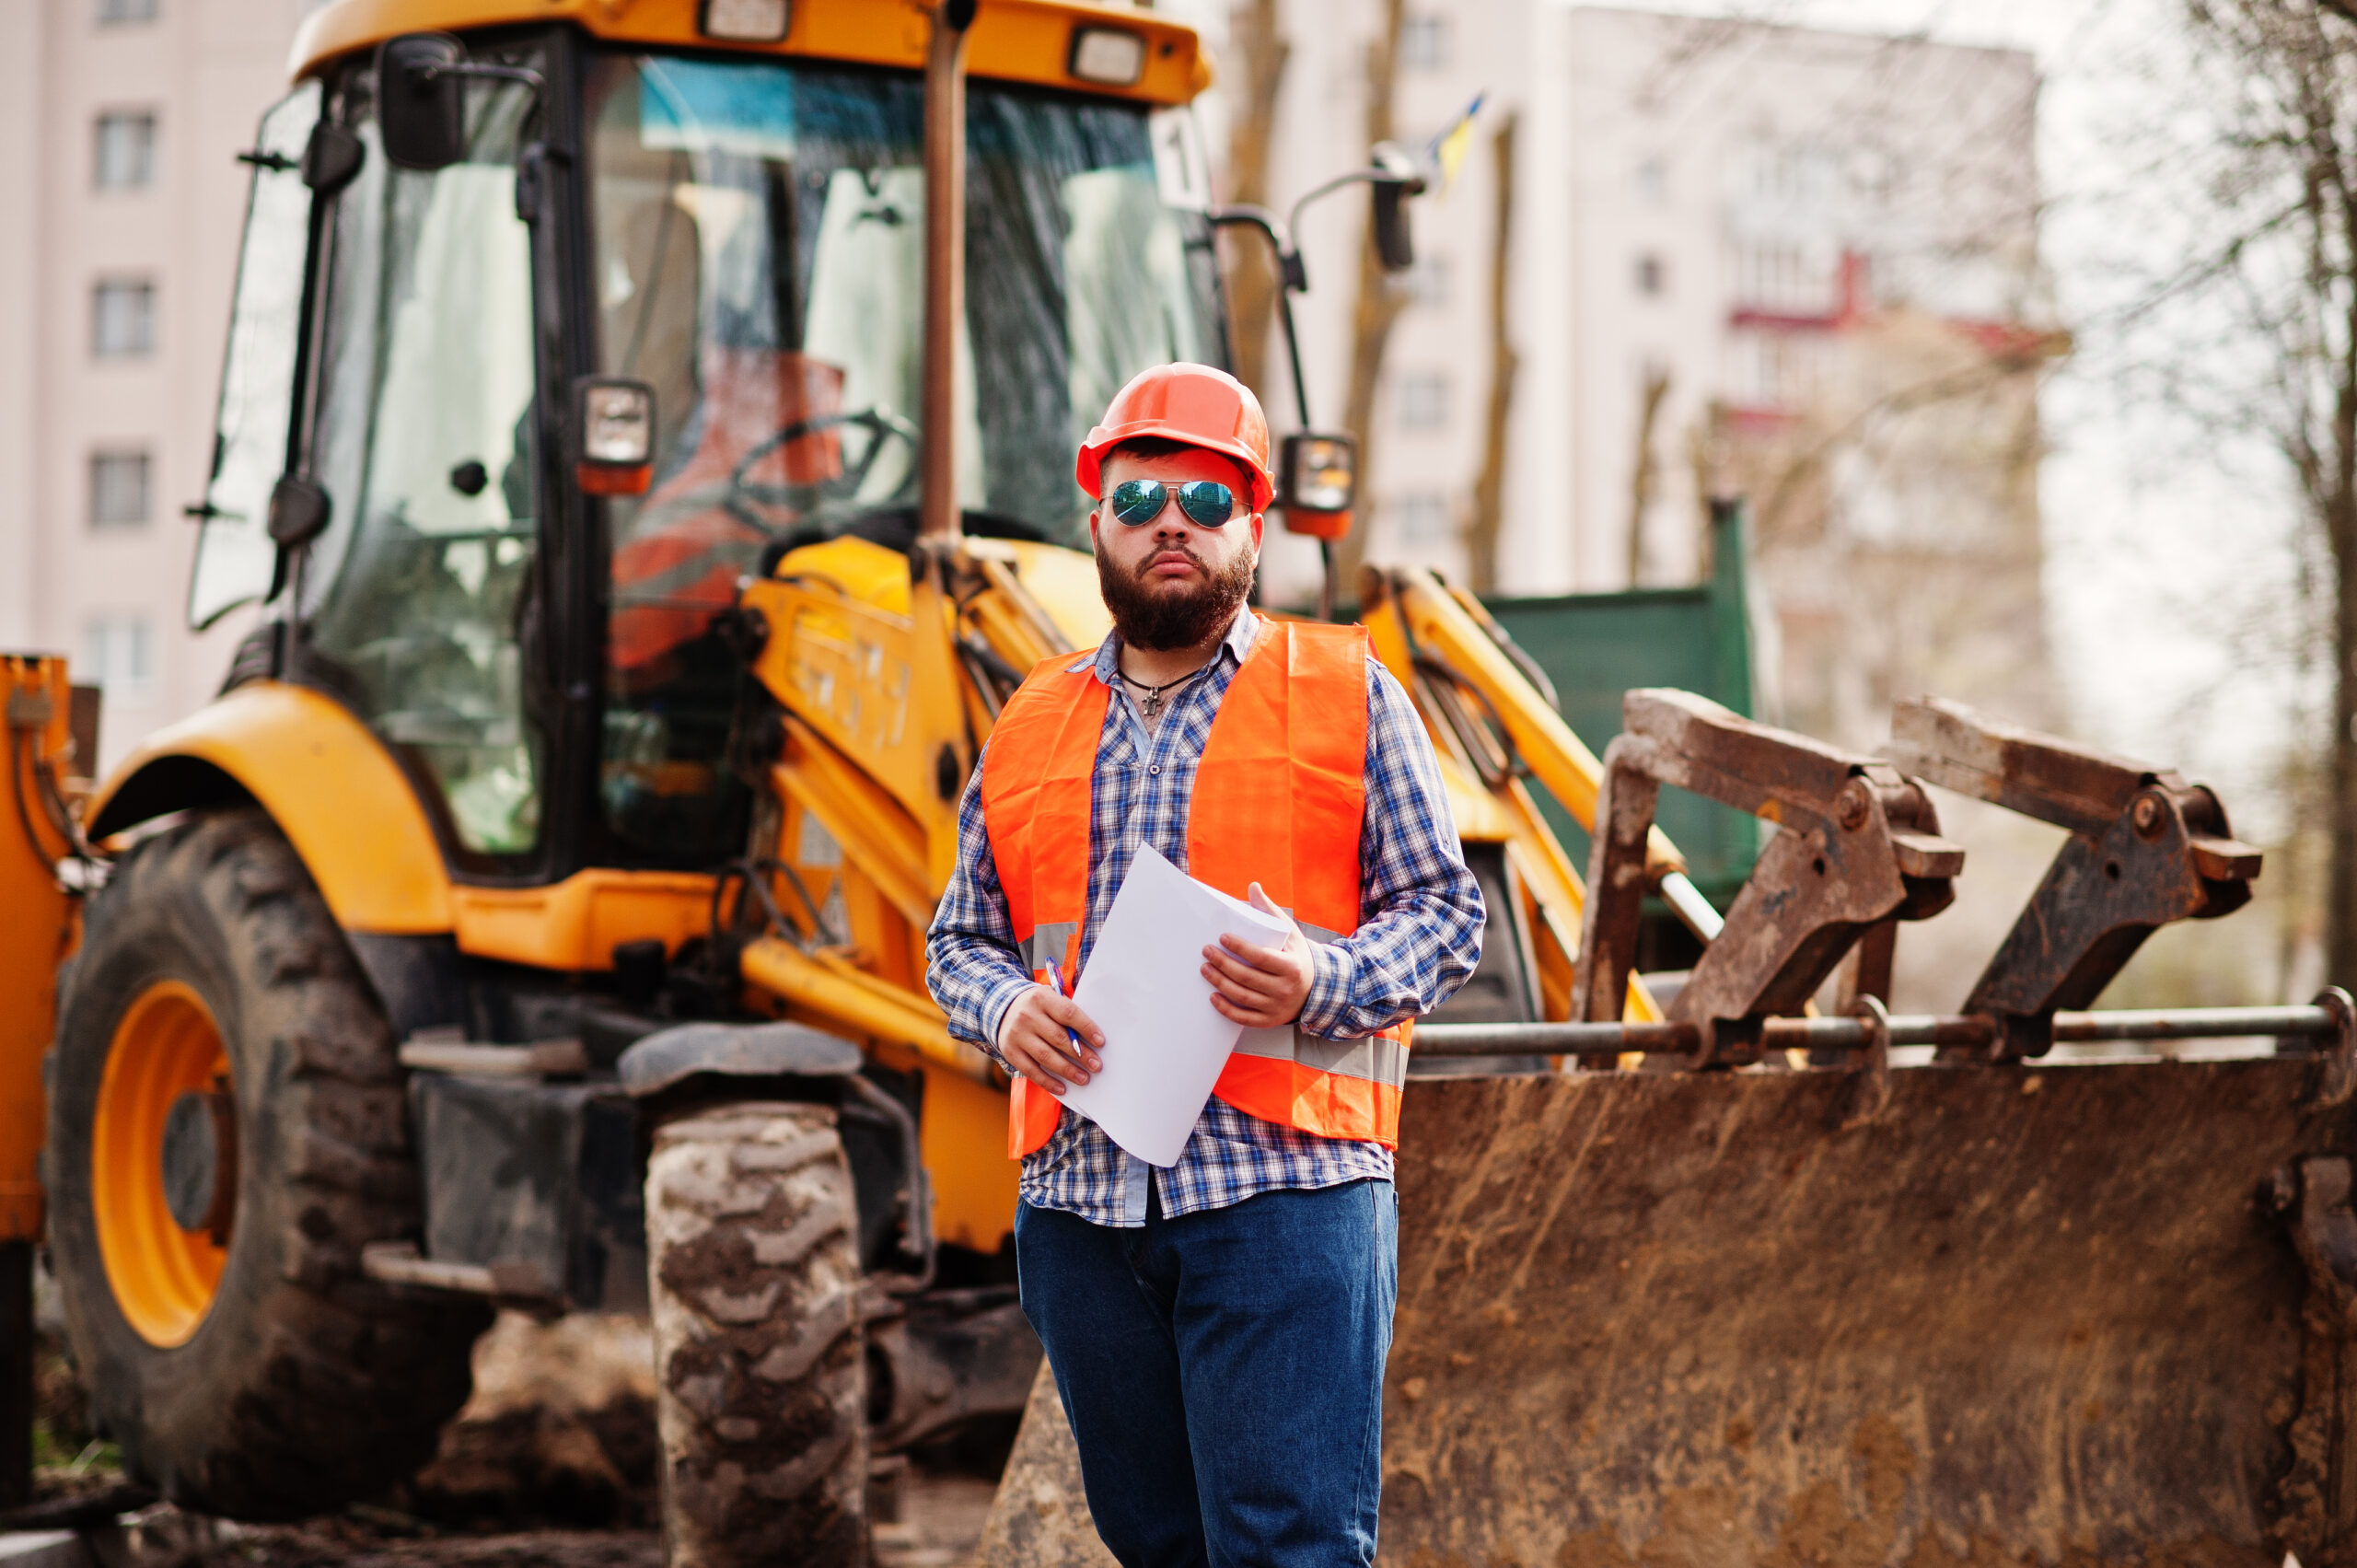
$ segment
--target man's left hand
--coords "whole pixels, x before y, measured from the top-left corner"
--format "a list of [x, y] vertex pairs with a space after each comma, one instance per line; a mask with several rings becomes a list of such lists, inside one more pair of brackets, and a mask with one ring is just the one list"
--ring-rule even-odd
[[[1295, 924], [1283, 945], [1276, 947], [1261, 947], [1231, 935], [1223, 936], [1219, 947], [1205, 947], [1202, 974], [1213, 987], [1213, 1004], [1223, 1016], [1250, 1028], [1287, 1026], [1297, 1019], [1309, 994], [1315, 972], [1309, 942]], [[1249, 885], [1248, 900], [1255, 909], [1283, 916], [1257, 880]]]

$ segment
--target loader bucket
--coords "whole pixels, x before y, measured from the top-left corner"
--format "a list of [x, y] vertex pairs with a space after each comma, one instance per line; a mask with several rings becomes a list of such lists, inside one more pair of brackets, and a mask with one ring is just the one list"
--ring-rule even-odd
[[[1878, 1109], [1858, 1072], [1588, 1073], [1411, 1082], [1402, 1119], [1400, 1297], [1387, 1384], [1381, 1555], [1389, 1563], [1584, 1568], [2000, 1564], [2275, 1565], [2288, 1548], [2309, 1568], [2350, 1561], [2357, 1462], [2344, 1434], [2357, 1408], [2348, 1282], [2357, 1276], [2346, 1167], [2357, 1115], [2317, 1104], [2321, 1063], [2290, 1058], [1899, 1069]], [[1074, 1562], [1069, 1491], [1031, 1485], [1020, 1447], [999, 1511], [1058, 1492], [1059, 1516], [995, 1534], [1000, 1562], [1017, 1539]]]

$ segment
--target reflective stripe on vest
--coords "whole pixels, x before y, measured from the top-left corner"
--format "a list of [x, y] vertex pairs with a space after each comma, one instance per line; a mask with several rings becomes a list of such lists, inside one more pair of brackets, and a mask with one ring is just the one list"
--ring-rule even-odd
[[[1359, 912], [1359, 849], [1364, 798], [1366, 640], [1361, 628], [1262, 621], [1252, 649], [1224, 696], [1196, 772], [1186, 838], [1189, 874], [1241, 899], [1253, 879], [1316, 940], [1331, 941], [1356, 929]], [[982, 770], [982, 806], [994, 859], [1027, 967], [1040, 981], [1052, 961], [1071, 986], [1086, 900], [1091, 781], [1110, 691], [1067, 654], [1040, 663], [999, 715]], [[1258, 1118], [1314, 1134], [1395, 1144], [1410, 1028], [1404, 1024], [1365, 1039], [1329, 1040], [1287, 1028], [1247, 1030], [1214, 1087], [1216, 1098]], [[1062, 1112], [1056, 1099], [1018, 1078], [1010, 1109], [1009, 1156], [1028, 1155], [1051, 1136]]]

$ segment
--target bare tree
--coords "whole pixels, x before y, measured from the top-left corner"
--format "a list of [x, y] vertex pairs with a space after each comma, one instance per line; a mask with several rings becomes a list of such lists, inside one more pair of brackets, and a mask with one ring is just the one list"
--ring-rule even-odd
[[1496, 546], [1503, 519], [1502, 500], [1512, 401], [1519, 361], [1509, 334], [1511, 261], [1515, 178], [1516, 112], [1508, 110], [1492, 136], [1495, 190], [1491, 268], [1491, 318], [1492, 377], [1481, 464], [1473, 489], [1471, 512], [1466, 534], [1469, 572], [1475, 591], [1487, 593], [1496, 586]]
[[[1373, 447], [1368, 434], [1390, 329], [1407, 302], [1404, 288], [1383, 266], [1371, 221], [1363, 238], [1352, 331], [1352, 357], [1343, 425], [1359, 439], [1364, 469]], [[1366, 54], [1365, 130], [1368, 148], [1392, 139], [1394, 133], [1394, 93], [1405, 0], [1381, 0], [1381, 23]], [[1363, 505], [1359, 526], [1335, 547], [1338, 581], [1347, 588], [1356, 583], [1371, 519]]]
[[1670, 389], [1670, 376], [1666, 369], [1656, 366], [1646, 370], [1640, 406], [1631, 477], [1631, 512], [1628, 535], [1626, 570], [1630, 588], [1640, 587], [1645, 555], [1645, 519], [1657, 498], [1660, 488], [1660, 467], [1655, 447], [1664, 403]]
[[[1229, 135], [1226, 200], [1237, 203], [1266, 204], [1269, 199], [1269, 170], [1277, 105], [1290, 55], [1290, 44], [1280, 33], [1278, 0], [1248, 0], [1233, 13], [1230, 33], [1234, 52], [1241, 63], [1241, 91]], [[1258, 232], [1233, 229], [1225, 231], [1233, 346], [1237, 375], [1267, 402], [1271, 395], [1267, 377], [1267, 348], [1278, 280], [1274, 261]]]
[[2233, 417], [2258, 425], [2287, 459], [2308, 521], [2326, 548], [2325, 621], [2332, 657], [2322, 810], [2328, 858], [2325, 946], [2327, 975], [2343, 984], [2357, 978], [2357, 10], [2331, 0], [2190, 0], [2185, 8], [2199, 66], [2212, 80], [2220, 158], [2212, 172], [2210, 194], [2225, 220], [2212, 249], [2165, 292], [2176, 297], [2200, 294], [2227, 303], [2268, 356], [2255, 400]]

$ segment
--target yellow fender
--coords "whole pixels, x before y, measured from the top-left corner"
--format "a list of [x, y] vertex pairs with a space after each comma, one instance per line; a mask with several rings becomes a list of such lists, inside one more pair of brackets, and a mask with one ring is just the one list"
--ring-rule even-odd
[[453, 897], [441, 850], [410, 782], [379, 739], [345, 708], [319, 693], [289, 684], [265, 680], [238, 687], [187, 719], [152, 734], [104, 784], [88, 804], [88, 832], [99, 840], [169, 812], [250, 797], [271, 815], [307, 865], [338, 923], [346, 930], [397, 935], [436, 934], [453, 930]]

